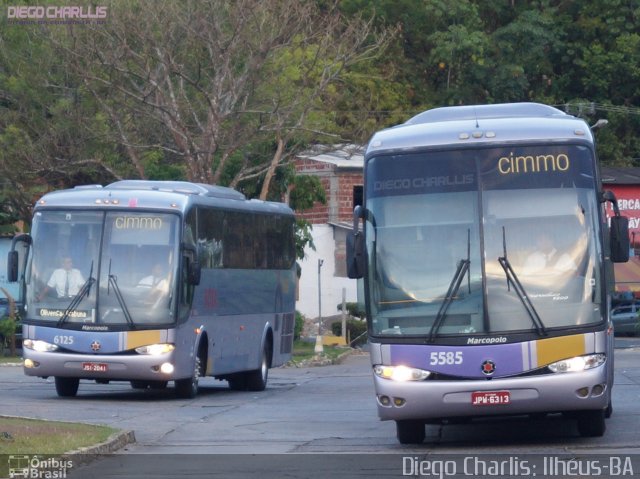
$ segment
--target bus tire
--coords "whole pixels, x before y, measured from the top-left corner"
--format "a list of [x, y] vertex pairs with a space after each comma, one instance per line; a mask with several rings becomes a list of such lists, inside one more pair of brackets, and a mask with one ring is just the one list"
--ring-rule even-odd
[[259, 369], [245, 373], [246, 383], [246, 388], [250, 391], [263, 391], [266, 387], [268, 379], [268, 374], [270, 362], [270, 346], [264, 346], [262, 353], [261, 363]]
[[192, 399], [197, 395], [199, 387], [199, 379], [201, 371], [201, 361], [200, 356], [197, 356], [194, 362], [194, 370], [191, 377], [189, 378], [175, 380], [175, 393], [178, 398], [187, 399]]
[[425, 427], [424, 422], [412, 420], [398, 420], [396, 422], [397, 438], [400, 444], [422, 444], [425, 438]]
[[63, 397], [75, 397], [77, 393], [79, 385], [79, 378], [55, 377], [55, 385], [58, 396]]
[[577, 425], [580, 436], [585, 437], [599, 437], [603, 436], [606, 429], [605, 416], [605, 410], [591, 410], [587, 411], [582, 411], [577, 414]]

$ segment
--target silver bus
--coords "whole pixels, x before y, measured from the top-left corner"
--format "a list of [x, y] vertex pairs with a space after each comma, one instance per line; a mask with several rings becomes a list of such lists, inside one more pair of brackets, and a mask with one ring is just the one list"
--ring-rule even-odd
[[29, 254], [9, 253], [9, 277], [27, 290], [23, 326], [24, 371], [29, 376], [54, 377], [58, 396], [76, 396], [81, 378], [102, 383], [119, 380], [129, 381], [134, 388], [163, 388], [173, 380], [177, 397], [195, 397], [200, 376], [212, 376], [227, 381], [232, 389], [264, 390], [270, 367], [281, 365], [290, 358], [294, 331], [296, 274], [293, 212], [285, 204], [246, 199], [243, 194], [229, 188], [184, 182], [125, 180], [105, 186], [85, 186], [46, 194], [35, 204], [31, 234], [18, 236], [13, 243], [29, 245]]
[[[613, 283], [612, 262], [626, 262], [629, 253], [628, 220], [620, 215], [613, 194], [602, 191], [592, 133], [585, 122], [547, 105], [523, 103], [436, 108], [418, 115], [402, 125], [376, 133], [369, 142], [365, 157], [364, 205], [354, 210], [354, 230], [348, 238], [348, 270], [351, 278], [362, 278], [378, 412], [381, 420], [395, 420], [400, 443], [421, 443], [425, 436], [425, 424], [485, 416], [560, 413], [576, 418], [581, 436], [601, 436], [605, 430], [605, 420], [612, 412], [613, 336], [609, 312]], [[611, 201], [617, 213], [609, 225], [605, 219], [603, 202]]]

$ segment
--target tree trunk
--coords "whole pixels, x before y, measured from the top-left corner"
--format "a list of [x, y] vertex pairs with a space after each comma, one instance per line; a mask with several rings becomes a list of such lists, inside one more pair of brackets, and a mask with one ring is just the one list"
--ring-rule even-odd
[[284, 140], [280, 134], [278, 134], [277, 139], [277, 148], [275, 153], [267, 170], [260, 195], [259, 199], [264, 201], [267, 200], [268, 193], [271, 181], [275, 173], [275, 171], [281, 160], [284, 152]]

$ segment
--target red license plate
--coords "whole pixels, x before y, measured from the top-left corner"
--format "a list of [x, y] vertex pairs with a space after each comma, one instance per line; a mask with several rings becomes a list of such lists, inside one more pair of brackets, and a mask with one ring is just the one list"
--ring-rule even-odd
[[103, 363], [84, 362], [86, 363], [82, 363], [82, 369], [83, 371], [94, 372], [106, 372], [108, 369], [108, 365], [104, 363]]
[[490, 391], [486, 392], [471, 392], [471, 404], [475, 406], [485, 406], [506, 405], [510, 403], [510, 391]]

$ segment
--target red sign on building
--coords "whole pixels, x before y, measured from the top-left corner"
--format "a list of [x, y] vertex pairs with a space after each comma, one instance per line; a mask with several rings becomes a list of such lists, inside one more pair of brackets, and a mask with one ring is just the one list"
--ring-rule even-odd
[[[603, 168], [603, 189], [612, 191], [616, 196], [621, 215], [629, 218], [630, 252], [630, 258], [628, 263], [618, 263], [614, 265], [615, 271], [616, 291], [623, 292], [629, 291], [633, 293], [635, 297], [640, 298], [640, 168]], [[606, 204], [606, 213], [608, 217], [613, 216], [613, 209], [611, 203]]]

